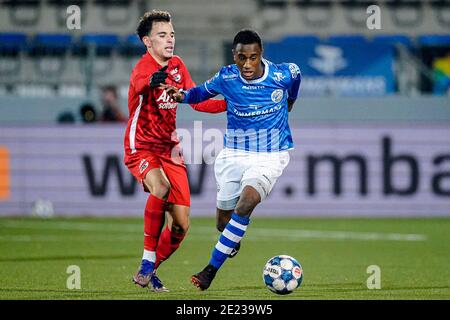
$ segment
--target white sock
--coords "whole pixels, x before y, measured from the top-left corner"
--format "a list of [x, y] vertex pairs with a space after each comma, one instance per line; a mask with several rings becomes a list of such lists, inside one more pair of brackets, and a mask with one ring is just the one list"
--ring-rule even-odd
[[156, 252], [154, 251], [149, 251], [144, 249], [143, 256], [142, 260], [147, 260], [151, 262], [155, 263], [156, 259]]

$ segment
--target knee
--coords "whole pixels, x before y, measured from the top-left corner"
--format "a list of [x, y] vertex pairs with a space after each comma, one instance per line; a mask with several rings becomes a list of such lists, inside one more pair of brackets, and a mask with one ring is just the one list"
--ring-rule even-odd
[[187, 233], [190, 226], [188, 221], [185, 222], [176, 222], [178, 223], [173, 222], [172, 225], [171, 231], [175, 233], [181, 234], [185, 234]]
[[252, 212], [256, 206], [260, 201], [260, 198], [257, 196], [248, 196], [246, 197], [241, 199], [238, 203], [236, 207], [235, 211], [238, 215], [248, 217]]

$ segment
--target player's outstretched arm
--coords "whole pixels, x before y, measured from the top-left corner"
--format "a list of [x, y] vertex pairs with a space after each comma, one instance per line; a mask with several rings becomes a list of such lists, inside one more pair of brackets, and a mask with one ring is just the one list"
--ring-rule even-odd
[[[225, 100], [217, 100], [208, 98], [208, 100], [197, 103], [190, 103], [188, 102], [193, 109], [200, 112], [211, 113], [220, 113], [226, 111], [227, 105]], [[177, 87], [165, 85], [159, 86], [164, 89], [172, 98], [174, 100], [178, 102], [185, 102], [186, 95], [186, 91], [181, 90]]]
[[175, 101], [183, 103], [194, 104], [202, 102], [207, 100], [217, 95], [208, 91], [204, 85], [197, 86], [190, 89], [186, 91], [185, 90], [181, 90], [173, 86], [161, 85], [160, 87], [164, 89]]
[[227, 105], [225, 100], [221, 100], [209, 99], [205, 101], [197, 104], [190, 104], [191, 107], [195, 110], [200, 112], [211, 113], [219, 113], [223, 112], [227, 110]]
[[166, 91], [166, 92], [171, 98], [177, 102], [182, 102], [185, 97], [185, 93], [181, 90], [178, 88], [174, 86], [162, 84], [160, 84], [160, 88]]

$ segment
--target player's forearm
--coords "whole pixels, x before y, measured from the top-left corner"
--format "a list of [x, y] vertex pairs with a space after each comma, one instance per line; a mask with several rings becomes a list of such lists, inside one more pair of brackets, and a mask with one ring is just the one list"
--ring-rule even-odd
[[295, 101], [296, 100], [289, 100], [288, 98], [288, 113], [289, 111], [290, 113], [293, 108]]
[[226, 101], [224, 100], [216, 100], [210, 99], [203, 102], [196, 104], [190, 104], [193, 109], [200, 112], [213, 113], [220, 113], [226, 111], [227, 107]]
[[198, 86], [193, 88], [192, 88], [187, 91], [184, 92], [184, 99], [181, 101], [182, 103], [195, 104], [205, 101], [215, 96], [212, 93], [208, 92], [204, 86]]

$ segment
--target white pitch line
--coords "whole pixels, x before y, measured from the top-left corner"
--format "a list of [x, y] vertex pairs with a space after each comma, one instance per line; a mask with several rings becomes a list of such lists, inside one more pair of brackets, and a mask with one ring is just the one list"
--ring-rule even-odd
[[[362, 240], [395, 241], [423, 241], [428, 240], [426, 236], [422, 234], [385, 233], [373, 232], [336, 231], [323, 231], [315, 230], [293, 229], [283, 229], [261, 228], [252, 228], [250, 227], [245, 236], [250, 238], [255, 237], [260, 239], [264, 237], [268, 239], [271, 237], [285, 238], [290, 239], [297, 238], [320, 239], [351, 240]], [[205, 229], [208, 227], [198, 227], [196, 229]]]
[[[371, 232], [339, 231], [306, 230], [300, 229], [283, 229], [261, 228], [249, 228], [246, 238], [251, 239], [268, 239], [275, 237], [286, 239], [322, 239], [345, 240], [385, 241], [423, 241], [428, 240], [426, 236], [422, 234], [389, 233]], [[98, 231], [104, 234], [108, 232], [133, 233], [138, 233], [142, 232], [143, 224], [104, 224], [97, 222], [90, 223], [88, 222], [65, 222], [46, 220], [40, 220], [38, 221], [0, 221], [0, 228], [14, 228], [46, 230], [66, 230], [89, 231]], [[209, 227], [197, 227], [193, 226], [189, 232], [197, 235], [218, 235], [218, 231], [213, 226]], [[0, 239], [3, 241], [7, 239]]]
[[428, 238], [422, 234], [413, 234], [391, 233], [367, 232], [341, 231], [324, 231], [312, 230], [272, 229], [256, 229], [255, 232], [260, 236], [265, 234], [270, 235], [276, 234], [280, 237], [299, 238], [324, 239], [349, 240], [368, 240], [391, 241], [424, 241]]

